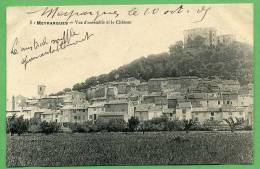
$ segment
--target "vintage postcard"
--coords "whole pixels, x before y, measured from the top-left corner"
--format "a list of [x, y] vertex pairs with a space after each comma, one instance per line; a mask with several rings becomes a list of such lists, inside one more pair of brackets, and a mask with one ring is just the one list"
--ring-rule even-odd
[[76, 166], [99, 165], [145, 165], [208, 164], [253, 164], [253, 60], [253, 4], [185, 4], [137, 5], [46, 6], [8, 7], [6, 11], [7, 38], [6, 53], [6, 98], [7, 166]]

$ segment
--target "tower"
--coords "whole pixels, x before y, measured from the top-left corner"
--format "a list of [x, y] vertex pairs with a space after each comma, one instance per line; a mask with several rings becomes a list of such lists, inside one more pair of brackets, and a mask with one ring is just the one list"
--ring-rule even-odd
[[45, 96], [45, 92], [46, 86], [44, 85], [38, 85], [38, 97], [41, 98]]
[[16, 97], [12, 96], [12, 111], [16, 110], [15, 109], [15, 98]]

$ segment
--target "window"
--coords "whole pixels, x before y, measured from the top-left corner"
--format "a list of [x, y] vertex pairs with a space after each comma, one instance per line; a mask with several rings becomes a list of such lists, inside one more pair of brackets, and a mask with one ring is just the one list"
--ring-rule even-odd
[[84, 112], [87, 110], [83, 109], [83, 113]]
[[174, 116], [173, 115], [173, 113], [170, 113], [170, 117]]
[[182, 109], [182, 113], [185, 114], [186, 114], [186, 109]]
[[195, 121], [198, 121], [198, 117], [195, 117]]
[[211, 116], [214, 116], [214, 112], [211, 112]]
[[74, 120], [77, 120], [77, 116], [74, 116]]
[[229, 112], [228, 115], [231, 116], [232, 116], [232, 112]]
[[214, 119], [214, 117], [210, 117], [210, 120], [213, 121]]
[[230, 101], [227, 101], [227, 104], [230, 104]]
[[219, 100], [218, 103], [219, 106], [221, 104]]
[[61, 111], [61, 115], [63, 115], [63, 111]]

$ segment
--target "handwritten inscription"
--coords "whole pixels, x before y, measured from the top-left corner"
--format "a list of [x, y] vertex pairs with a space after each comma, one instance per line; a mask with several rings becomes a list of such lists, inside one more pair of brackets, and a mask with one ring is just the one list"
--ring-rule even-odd
[[[47, 37], [43, 37], [41, 40], [37, 40], [34, 38], [32, 42], [27, 45], [22, 45], [20, 42], [19, 38], [16, 37], [13, 43], [10, 53], [13, 55], [24, 55], [26, 56], [22, 56], [21, 63], [26, 71], [28, 64], [42, 57], [53, 54], [72, 46], [75, 46], [83, 42], [91, 39], [94, 35], [93, 33], [86, 32], [82, 34], [78, 32], [74, 31], [71, 27], [71, 29], [67, 29], [63, 31], [62, 35], [58, 38], [47, 40]], [[32, 52], [37, 52], [33, 56]], [[39, 52], [38, 51], [39, 49], [43, 49]]]
[[177, 15], [186, 14], [197, 17], [197, 20], [191, 22], [195, 23], [203, 21], [206, 17], [211, 8], [212, 7], [203, 5], [199, 7], [194, 9], [195, 8], [189, 9], [190, 8], [183, 6], [185, 5], [178, 5], [180, 6], [169, 8], [170, 9], [154, 8], [136, 7], [132, 7], [127, 10], [119, 10], [115, 8], [116, 9], [110, 10], [102, 10], [104, 11], [98, 10], [88, 10], [82, 9], [78, 10], [74, 9], [64, 9], [60, 7], [47, 7], [32, 11], [29, 11], [26, 13], [30, 15], [35, 14], [39, 14], [40, 17], [43, 17], [51, 19], [55, 19], [60, 18], [64, 20], [66, 22], [68, 22], [72, 20], [77, 19], [80, 17], [91, 17], [93, 22], [95, 22], [105, 16], [114, 19], [118, 18], [121, 16], [130, 16], [132, 17], [158, 15], [164, 16], [171, 15]]
[[92, 16], [94, 21], [95, 21], [102, 16], [107, 15], [113, 16], [115, 18], [119, 16], [119, 14], [117, 10], [109, 11], [98, 11], [100, 10], [94, 11], [77, 11], [73, 9], [71, 10], [63, 10], [59, 7], [51, 8], [47, 7], [36, 11], [31, 11], [26, 13], [28, 14], [32, 14], [41, 12], [40, 16], [46, 16], [47, 18], [51, 18], [64, 17], [65, 19], [65, 21], [69, 21], [71, 19], [75, 17], [84, 16]]

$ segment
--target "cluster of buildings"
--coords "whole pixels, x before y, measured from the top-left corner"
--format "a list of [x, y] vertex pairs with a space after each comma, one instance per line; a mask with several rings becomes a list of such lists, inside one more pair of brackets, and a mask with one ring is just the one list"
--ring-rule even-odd
[[[181, 77], [154, 78], [144, 82], [132, 77], [121, 81], [115, 81], [96, 85], [89, 88], [85, 91], [69, 91], [64, 94], [55, 96], [49, 96], [45, 94], [46, 86], [40, 84], [37, 89], [38, 96], [33, 98], [27, 98], [20, 95], [15, 97], [13, 96], [8, 102], [10, 106], [7, 111], [7, 117], [16, 114], [18, 117], [22, 115], [25, 119], [38, 118], [42, 121], [53, 121], [61, 123], [83, 123], [87, 121], [95, 122], [97, 119], [108, 120], [115, 118], [124, 119], [126, 122], [131, 116], [138, 117], [141, 122], [162, 116], [166, 116], [172, 120], [177, 120], [192, 119], [202, 123], [206, 121], [221, 121], [230, 117], [242, 119], [244, 126], [252, 125], [253, 121], [253, 85], [249, 84], [245, 86], [241, 86], [237, 80], [224, 80], [216, 77], [211, 79], [205, 78], [204, 79], [193, 76], [183, 76]], [[199, 36], [204, 39], [204, 45], [209, 46], [214, 46], [222, 44], [229, 45], [235, 41], [235, 36], [230, 34], [222, 35], [217, 35], [217, 30], [214, 28], [196, 28], [184, 31], [184, 47], [189, 47], [189, 41], [194, 39]]]
[[203, 124], [206, 120], [217, 121], [221, 121], [230, 117], [242, 119], [244, 125], [252, 125], [253, 121], [253, 84], [243, 86], [236, 80], [223, 80], [218, 78], [208, 79], [204, 79], [193, 76], [183, 76], [181, 77], [155, 78], [151, 79], [146, 82], [142, 82], [135, 78], [130, 78], [120, 81], [115, 81], [90, 87], [85, 92], [71, 91], [59, 96], [47, 96], [45, 93], [45, 86], [42, 85], [38, 86], [38, 96], [34, 98], [28, 98], [21, 96], [16, 96], [11, 99], [11, 109], [7, 111], [7, 117], [17, 113], [18, 116], [23, 115], [25, 119], [38, 118], [42, 121], [53, 121], [61, 123], [83, 123], [87, 121], [94, 121], [98, 119], [107, 120], [115, 118], [124, 119], [126, 122], [131, 116], [138, 117], [140, 121], [146, 121], [163, 115], [172, 120], [194, 119]]
[[197, 37], [199, 36], [203, 38], [204, 40], [204, 45], [209, 46], [214, 46], [223, 44], [224, 45], [228, 45], [232, 44], [235, 40], [235, 36], [233, 34], [229, 34], [217, 35], [217, 31], [215, 28], [209, 27], [204, 27], [202, 28], [197, 28], [189, 29], [184, 31], [184, 47], [189, 47], [189, 41], [193, 40]]

